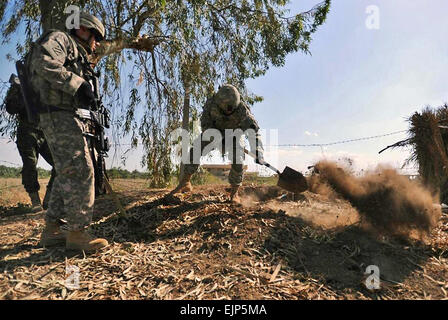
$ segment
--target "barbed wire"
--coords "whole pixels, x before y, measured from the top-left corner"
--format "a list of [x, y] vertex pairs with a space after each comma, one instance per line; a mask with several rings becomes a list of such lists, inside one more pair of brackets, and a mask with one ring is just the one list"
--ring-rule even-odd
[[[270, 145], [266, 145], [269, 147], [321, 147], [342, 144], [359, 141], [369, 140], [394, 135], [401, 133], [407, 132], [407, 130], [400, 130], [402, 131], [397, 131], [385, 134], [372, 136], [353, 139], [350, 139], [333, 142], [329, 143], [315, 144], [288, 144]], [[0, 162], [11, 164], [18, 167], [22, 167], [19, 164], [3, 160], [0, 160]], [[114, 143], [110, 145], [113, 146], [129, 146], [132, 144], [126, 144]]]
[[[393, 135], [406, 132], [409, 130], [400, 130], [402, 131], [397, 131], [385, 134], [353, 139], [349, 139], [335, 142], [318, 144], [287, 144], [271, 145], [267, 145], [265, 146], [274, 147], [318, 147], [334, 145], [347, 143], [365, 140], [367, 140], [379, 138]], [[112, 146], [130, 146], [133, 144], [127, 144], [113, 143]]]
[[398, 131], [390, 133], [379, 135], [360, 138], [343, 140], [329, 143], [317, 144], [287, 144], [271, 145], [267, 145], [270, 147], [318, 147], [329, 146], [333, 145], [342, 144], [359, 141], [374, 139], [393, 135], [405, 132], [407, 132], [407, 130], [400, 130], [402, 131]]

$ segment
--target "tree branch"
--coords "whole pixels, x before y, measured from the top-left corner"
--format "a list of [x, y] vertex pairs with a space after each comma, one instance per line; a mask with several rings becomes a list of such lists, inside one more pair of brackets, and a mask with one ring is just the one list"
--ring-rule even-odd
[[111, 40], [105, 40], [101, 42], [95, 54], [92, 58], [92, 62], [96, 64], [98, 62], [104, 57], [111, 54], [117, 53], [125, 49], [131, 49], [148, 52], [153, 52], [154, 47], [162, 42], [169, 37], [162, 36], [154, 37], [150, 37], [146, 35], [141, 36], [126, 38], [122, 38]]

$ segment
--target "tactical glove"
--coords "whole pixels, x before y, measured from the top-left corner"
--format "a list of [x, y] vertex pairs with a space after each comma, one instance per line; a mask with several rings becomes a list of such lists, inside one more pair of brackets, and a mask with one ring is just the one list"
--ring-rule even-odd
[[90, 106], [94, 103], [95, 99], [94, 93], [93, 93], [91, 85], [87, 82], [83, 82], [79, 88], [76, 93], [76, 96], [82, 106]]

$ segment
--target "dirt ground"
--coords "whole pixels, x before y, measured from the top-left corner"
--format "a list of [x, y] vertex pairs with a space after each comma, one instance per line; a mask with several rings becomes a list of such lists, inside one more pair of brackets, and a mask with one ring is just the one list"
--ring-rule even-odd
[[[114, 188], [127, 211], [127, 219], [118, 218], [118, 211], [109, 195], [96, 200], [92, 232], [108, 240], [111, 244], [100, 252], [89, 254], [66, 251], [64, 247], [42, 248], [38, 246], [39, 237], [44, 225], [44, 213], [26, 213], [28, 200], [19, 179], [0, 182], [0, 299], [273, 299], [448, 299], [448, 214], [443, 214], [437, 227], [426, 241], [413, 241], [375, 235], [363, 228], [357, 211], [344, 199], [329, 199], [307, 191], [296, 198], [275, 187], [260, 187], [245, 185], [242, 191], [243, 205], [233, 205], [226, 200], [226, 185], [196, 187], [192, 194], [174, 198], [164, 198], [168, 190], [148, 189], [144, 180], [113, 180]], [[366, 288], [366, 268], [371, 265], [378, 266], [380, 273], [380, 288], [372, 291]], [[72, 288], [69, 266], [75, 266], [79, 271], [79, 288]]]

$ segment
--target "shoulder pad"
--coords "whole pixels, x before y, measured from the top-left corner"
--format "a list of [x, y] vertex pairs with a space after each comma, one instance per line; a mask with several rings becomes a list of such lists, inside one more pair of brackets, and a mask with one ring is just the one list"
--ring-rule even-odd
[[53, 30], [43, 35], [38, 41], [38, 42], [53, 59], [63, 62], [67, 59], [73, 59], [78, 54], [76, 45], [70, 35], [65, 32], [57, 30]]

